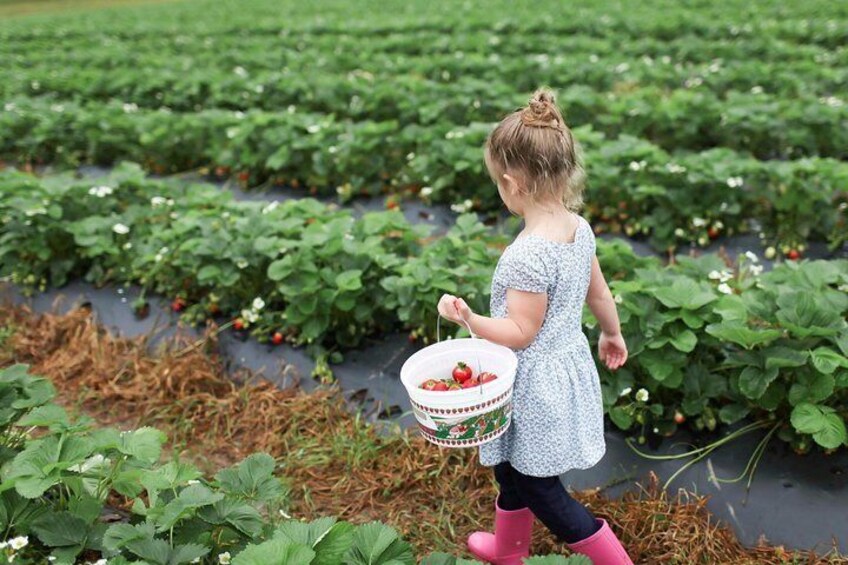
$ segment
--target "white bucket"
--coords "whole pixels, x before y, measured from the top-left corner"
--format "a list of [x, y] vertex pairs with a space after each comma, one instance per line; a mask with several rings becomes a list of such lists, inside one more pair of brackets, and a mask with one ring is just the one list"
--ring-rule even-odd
[[[415, 416], [423, 435], [428, 441], [444, 447], [461, 448], [477, 446], [493, 440], [505, 433], [511, 422], [512, 393], [517, 365], [517, 357], [511, 349], [479, 338], [464, 338], [443, 341], [424, 348], [407, 359], [400, 371], [401, 380], [409, 395]], [[472, 388], [455, 391], [430, 391], [419, 388], [428, 379], [450, 378], [457, 362], [464, 362], [470, 366], [476, 376], [481, 371], [495, 373], [497, 379]]]

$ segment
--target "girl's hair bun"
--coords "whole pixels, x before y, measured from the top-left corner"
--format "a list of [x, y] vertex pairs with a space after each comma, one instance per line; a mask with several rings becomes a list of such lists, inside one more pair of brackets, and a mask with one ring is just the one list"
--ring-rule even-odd
[[523, 124], [530, 127], [552, 128], [560, 131], [564, 131], [564, 125], [562, 117], [555, 103], [555, 97], [553, 93], [546, 89], [540, 89], [535, 92], [531, 98], [528, 105], [521, 112], [521, 119]]

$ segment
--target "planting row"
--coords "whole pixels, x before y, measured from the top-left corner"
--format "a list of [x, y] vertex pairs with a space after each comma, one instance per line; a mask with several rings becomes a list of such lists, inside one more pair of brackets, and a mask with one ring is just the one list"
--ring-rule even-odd
[[[70, 112], [76, 106], [63, 103], [67, 100], [84, 100], [89, 111], [96, 109], [94, 102], [107, 103], [114, 99], [129, 108], [158, 109], [164, 107], [176, 112], [200, 112], [208, 109], [273, 111], [293, 106], [299, 111], [333, 114], [337, 119], [393, 121], [403, 124], [464, 124], [495, 121], [526, 102], [526, 97], [512, 85], [466, 77], [446, 83], [417, 77], [361, 74], [346, 76], [316, 75], [313, 68], [299, 72], [264, 71], [253, 75], [241, 67], [214, 72], [207, 68], [183, 69], [130, 68], [106, 72], [102, 69], [66, 67], [45, 75], [43, 68], [0, 73], [0, 89], [9, 101], [21, 96], [36, 96], [41, 107], [65, 105]], [[718, 146], [750, 153], [760, 159], [789, 158], [808, 156], [848, 158], [848, 104], [835, 97], [782, 98], [761, 92], [726, 92], [724, 98], [693, 85], [668, 92], [656, 87], [634, 87], [622, 92], [601, 92], [615, 85], [570, 86], [559, 92], [558, 101], [572, 127], [588, 124], [612, 137], [624, 133], [648, 139], [668, 151], [705, 149]], [[570, 72], [586, 80], [593, 77], [581, 66], [569, 65]], [[556, 75], [555, 84], [574, 84], [568, 76]]]
[[[234, 202], [229, 194], [205, 185], [181, 186], [145, 180], [137, 168], [125, 167], [98, 186], [58, 178], [50, 182], [7, 172], [0, 177], [0, 222], [0, 272], [17, 283], [42, 288], [80, 276], [97, 283], [132, 283], [173, 298], [173, 309], [194, 322], [215, 316], [266, 341], [308, 344], [314, 353], [334, 357], [366, 338], [402, 328], [426, 342], [434, 336], [436, 301], [444, 292], [463, 296], [475, 311], [487, 312], [492, 270], [505, 240], [465, 214], [444, 237], [428, 240], [425, 227], [411, 227], [397, 211], [370, 213], [356, 220], [347, 212], [309, 200], [276, 203]], [[695, 260], [680, 257], [672, 267], [662, 267], [657, 259], [636, 257], [626, 244], [598, 241], [598, 257], [613, 286], [631, 353], [627, 367], [615, 373], [602, 372], [605, 405], [613, 422], [639, 436], [672, 434], [681, 423], [708, 430], [746, 418], [773, 426], [773, 434], [805, 452], [815, 443], [830, 451], [848, 442], [845, 426], [848, 406], [848, 261], [789, 261], [764, 274], [756, 256], [745, 254], [731, 267], [714, 255]]]
[[838, 96], [844, 88], [847, 70], [837, 59], [831, 68], [822, 61], [763, 62], [757, 58], [724, 59], [714, 58], [702, 63], [679, 62], [668, 56], [635, 58], [618, 54], [599, 56], [593, 53], [548, 55], [545, 50], [521, 56], [499, 55], [495, 49], [482, 53], [455, 52], [443, 55], [415, 56], [396, 55], [378, 52], [363, 60], [357, 49], [334, 51], [282, 49], [270, 43], [251, 50], [249, 46], [237, 43], [224, 52], [213, 43], [204, 44], [201, 53], [186, 53], [182, 50], [170, 55], [156, 50], [148, 55], [131, 50], [123, 55], [119, 48], [94, 50], [89, 54], [32, 54], [11, 56], [4, 83], [11, 92], [43, 93], [42, 83], [54, 86], [76, 68], [85, 76], [96, 73], [113, 75], [118, 86], [139, 81], [133, 78], [138, 73], [142, 79], [150, 73], [184, 72], [193, 76], [191, 69], [200, 69], [225, 81], [240, 79], [235, 73], [252, 75], [248, 96], [255, 100], [255, 88], [270, 81], [256, 80], [278, 76], [284, 80], [320, 70], [324, 75], [360, 75], [382, 77], [423, 77], [436, 82], [449, 83], [459, 79], [475, 79], [494, 84], [503, 84], [505, 75], [510, 77], [509, 84], [518, 91], [531, 91], [543, 83], [562, 88], [575, 84], [584, 84], [598, 90], [626, 90], [636, 85], [650, 85], [665, 89], [696, 88], [721, 96], [730, 91], [755, 89], [782, 96]]
[[[224, 176], [235, 172], [246, 185], [266, 181], [335, 191], [344, 199], [360, 194], [414, 191], [427, 200], [456, 203], [460, 210], [494, 211], [501, 203], [484, 169], [481, 148], [492, 124], [481, 123], [463, 127], [444, 124], [402, 126], [395, 121], [338, 122], [332, 115], [299, 112], [295, 108], [279, 113], [212, 110], [189, 114], [139, 109], [116, 103], [92, 106], [17, 99], [7, 103], [0, 115], [0, 157], [31, 162], [73, 165], [85, 162], [108, 164], [125, 158], [141, 162], [158, 174], [208, 166]], [[604, 229], [647, 237], [658, 249], [689, 242], [705, 245], [715, 236], [750, 231], [761, 234], [764, 244], [799, 253], [808, 240], [829, 241], [835, 249], [848, 238], [846, 223], [848, 165], [837, 160], [816, 158], [781, 162], [764, 162], [724, 149], [672, 155], [653, 144], [627, 135], [609, 139], [588, 128], [578, 128], [574, 134], [584, 147], [588, 179], [589, 214]]]
[[[25, 365], [14, 365], [0, 370], [0, 394], [4, 408], [0, 415], [0, 528], [3, 532], [0, 555], [10, 563], [72, 565], [80, 559], [113, 564], [181, 565], [190, 563], [246, 565], [377, 564], [416, 565], [412, 549], [393, 528], [377, 522], [355, 525], [329, 517], [307, 522], [290, 519], [286, 513], [288, 493], [286, 481], [274, 475], [278, 464], [269, 454], [254, 453], [233, 467], [222, 469], [207, 479], [195, 466], [174, 456], [165, 465], [160, 462], [165, 435], [150, 426], [128, 431], [95, 427], [90, 419], [71, 420], [65, 409], [52, 401], [56, 393], [50, 381], [29, 374]], [[422, 562], [431, 565], [470, 565], [475, 562], [435, 553]], [[543, 565], [587, 565], [586, 558], [551, 557], [531, 561]], [[121, 518], [110, 522], [102, 518], [109, 515]]]
[[[164, 63], [164, 56], [175, 57], [190, 55], [210, 64], [212, 68], [220, 69], [233, 62], [232, 56], [237, 52], [247, 55], [259, 65], [268, 69], [271, 62], [312, 52], [343, 54], [352, 49], [358, 50], [361, 55], [390, 54], [398, 56], [426, 56], [466, 54], [495, 54], [503, 58], [522, 57], [543, 52], [563, 54], [578, 60], [593, 53], [601, 60], [620, 58], [635, 60], [643, 57], [682, 64], [713, 63], [716, 59], [733, 61], [755, 58], [764, 63], [816, 62], [825, 67], [838, 68], [848, 55], [842, 50], [789, 42], [764, 34], [741, 38], [705, 39], [690, 35], [670, 40], [660, 40], [646, 35], [623, 42], [614, 35], [600, 36], [543, 29], [528, 33], [518, 30], [500, 30], [493, 27], [448, 37], [443, 32], [426, 29], [364, 35], [344, 32], [319, 34], [303, 29], [251, 29], [249, 33], [205, 33], [199, 29], [172, 35], [157, 29], [156, 33], [131, 35], [113, 28], [81, 34], [70, 33], [66, 30], [34, 37], [15, 37], [12, 33], [3, 39], [0, 52], [9, 57], [8, 64], [18, 66], [24, 64], [58, 67], [57, 63], [80, 62], [86, 54], [93, 56], [95, 65], [101, 68], [106, 62], [102, 48], [106, 42], [115, 58], [113, 68], [133, 57], [148, 59], [156, 66]], [[60, 34], [69, 50], [60, 48], [54, 41], [54, 34]], [[274, 48], [265, 59], [253, 57], [258, 50]], [[207, 51], [213, 45], [223, 57], [216, 58]]]
[[[785, 7], [768, 2], [746, 3], [738, 1], [717, 6], [700, 5], [697, 9], [660, 3], [647, 4], [637, 13], [620, 4], [601, 2], [593, 6], [569, 7], [568, 17], [551, 18], [548, 14], [560, 12], [563, 7], [553, 2], [542, 2], [532, 6], [515, 6], [504, 1], [483, 7], [470, 4], [446, 10], [438, 3], [417, 3], [412, 11], [407, 3], [393, 2], [389, 5], [373, 2], [355, 8], [337, 1], [323, 2], [320, 17], [306, 7], [289, 5], [282, 9], [267, 1], [250, 1], [248, 10], [207, 2], [200, 6], [169, 8], [146, 8], [147, 14], [160, 17], [138, 18], [135, 12], [97, 14], [91, 17], [73, 19], [57, 27], [70, 36], [102, 31], [104, 22], [112, 23], [117, 35], [132, 37], [156, 33], [184, 34], [189, 22], [194, 22], [196, 33], [239, 34], [249, 30], [256, 33], [277, 33], [281, 27], [296, 27], [313, 35], [332, 34], [360, 34], [365, 35], [428, 30], [461, 34], [482, 30], [533, 35], [537, 32], [621, 37], [626, 40], [645, 37], [667, 40], [688, 36], [716, 40], [764, 36], [805, 44], [819, 45], [836, 48], [844, 44], [846, 37], [844, 22], [848, 16], [839, 6], [819, 1]], [[54, 21], [33, 19], [25, 22], [25, 26], [13, 22], [5, 31], [7, 38], [35, 38], [54, 35], [57, 26]], [[370, 15], [367, 19], [360, 18], [364, 12]]]

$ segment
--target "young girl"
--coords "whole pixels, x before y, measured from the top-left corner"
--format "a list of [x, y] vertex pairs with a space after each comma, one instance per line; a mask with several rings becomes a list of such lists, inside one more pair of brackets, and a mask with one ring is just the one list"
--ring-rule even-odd
[[485, 163], [507, 209], [523, 218], [525, 228], [505, 251], [498, 262], [492, 283], [490, 318], [473, 313], [462, 298], [444, 294], [437, 307], [441, 316], [467, 326], [478, 336], [516, 350], [519, 362], [514, 386], [512, 425], [502, 437], [480, 447], [480, 459], [484, 466], [493, 466], [500, 492], [495, 505], [494, 534], [477, 532], [468, 539], [468, 547], [475, 556], [498, 565], [520, 564], [528, 553], [534, 515], [573, 551], [587, 555], [597, 565], [633, 564], [606, 521], [597, 518], [566, 492], [558, 477], [567, 470], [592, 468], [605, 453], [602, 403], [599, 377], [580, 321], [584, 300], [600, 323], [599, 357], [612, 371], [622, 366], [628, 357], [615, 305], [595, 255], [594, 233], [585, 219], [573, 212], [581, 205], [582, 171], [575, 141], [548, 91], [538, 91], [527, 107], [510, 114], [493, 130], [485, 145]]

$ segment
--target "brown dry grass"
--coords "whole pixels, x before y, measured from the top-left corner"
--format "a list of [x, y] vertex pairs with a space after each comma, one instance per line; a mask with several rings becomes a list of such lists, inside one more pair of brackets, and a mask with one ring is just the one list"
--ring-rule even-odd
[[[16, 329], [0, 351], [0, 365], [18, 362], [31, 364], [33, 373], [47, 376], [57, 385], [62, 403], [77, 407], [103, 423], [127, 428], [143, 424], [157, 426], [173, 438], [172, 446], [208, 470], [233, 462], [256, 450], [266, 451], [279, 459], [292, 488], [291, 512], [297, 516], [335, 515], [356, 522], [378, 519], [397, 527], [421, 555], [437, 550], [463, 554], [466, 534], [489, 525], [495, 488], [489, 472], [477, 464], [473, 451], [446, 451], [430, 446], [417, 436], [381, 432], [352, 413], [337, 390], [323, 389], [316, 392], [282, 391], [248, 374], [237, 375], [238, 385], [227, 378], [212, 339], [203, 347], [185, 349], [185, 341], [154, 356], [147, 355], [144, 339], [116, 339], [95, 324], [87, 310], [78, 310], [64, 316], [34, 314], [22, 307], [0, 307], [0, 325]], [[764, 545], [755, 549], [742, 548], [731, 531], [718, 524], [705, 508], [706, 499], [685, 493], [670, 497], [651, 479], [641, 492], [629, 494], [620, 500], [609, 500], [597, 491], [576, 494], [599, 515], [608, 519], [638, 563], [848, 563], [848, 559], [787, 552], [783, 548]], [[533, 550], [542, 554], [564, 550], [539, 527]]]

